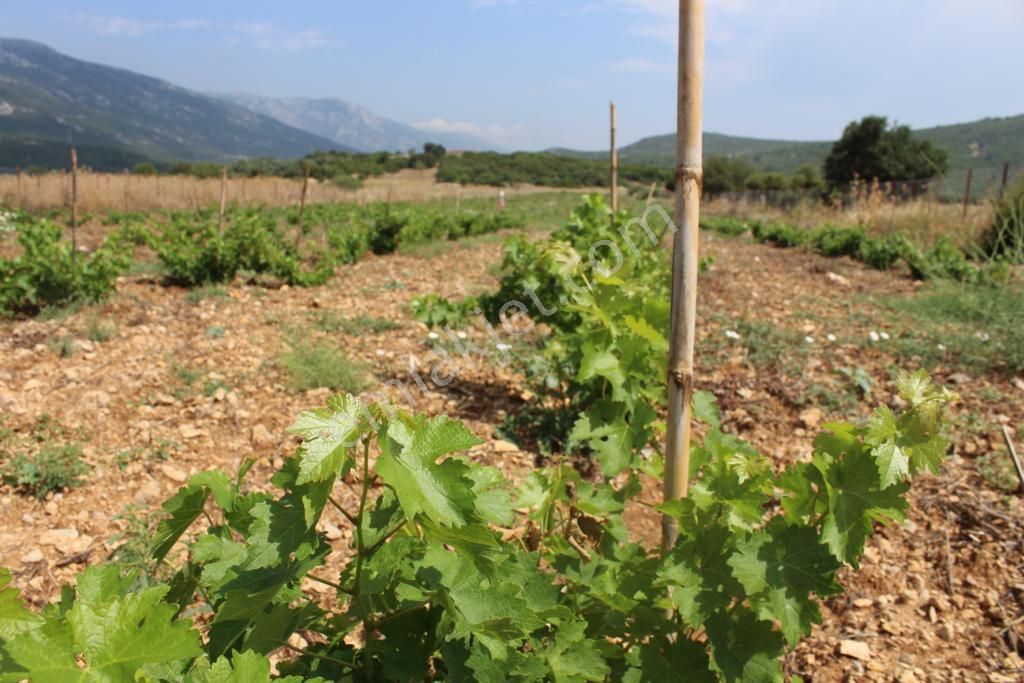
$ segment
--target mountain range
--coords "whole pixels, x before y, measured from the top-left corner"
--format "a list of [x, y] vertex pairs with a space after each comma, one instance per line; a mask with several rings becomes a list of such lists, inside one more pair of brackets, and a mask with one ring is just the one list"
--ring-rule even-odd
[[[946, 194], [962, 193], [968, 169], [973, 169], [972, 194], [980, 194], [989, 190], [993, 184], [1001, 181], [1004, 163], [1009, 162], [1012, 171], [1018, 172], [1024, 168], [1024, 115], [999, 118], [988, 118], [973, 122], [914, 130], [914, 135], [930, 141], [948, 151], [950, 168], [944, 179]], [[705, 132], [704, 139], [704, 157], [721, 155], [746, 159], [757, 170], [791, 173], [803, 164], [813, 164], [820, 169], [832, 146], [832, 141], [792, 141], [739, 137]], [[644, 138], [619, 149], [619, 163], [671, 166], [675, 163], [675, 134], [667, 134]], [[584, 151], [556, 148], [549, 151], [556, 154], [580, 158], [607, 159], [608, 151]]]
[[166, 81], [122, 69], [74, 59], [38, 42], [0, 37], [0, 167], [31, 166], [61, 167], [66, 164], [68, 143], [80, 148], [83, 163], [100, 170], [118, 170], [146, 160], [227, 161], [257, 157], [295, 158], [319, 150], [365, 151], [418, 149], [426, 142], [437, 142], [453, 148], [468, 149], [494, 148], [484, 141], [464, 135], [424, 131], [379, 116], [357, 105], [334, 99], [272, 98], [243, 95], [211, 95], [189, 90]]

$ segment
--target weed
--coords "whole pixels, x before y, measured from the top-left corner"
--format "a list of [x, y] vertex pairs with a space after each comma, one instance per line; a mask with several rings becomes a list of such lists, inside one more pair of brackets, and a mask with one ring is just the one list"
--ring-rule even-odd
[[188, 291], [185, 296], [185, 301], [192, 305], [197, 305], [207, 299], [223, 299], [227, 298], [227, 293], [225, 289], [218, 285], [204, 285], [204, 286], [193, 288]]
[[359, 336], [363, 334], [375, 334], [390, 331], [402, 327], [399, 323], [386, 319], [369, 316], [362, 314], [349, 318], [338, 312], [325, 311], [320, 313], [316, 316], [315, 325], [319, 330], [326, 332], [340, 332], [353, 336]]
[[62, 358], [70, 358], [74, 353], [76, 349], [75, 343], [73, 337], [69, 336], [62, 336], [62, 337], [49, 341], [49, 349]]
[[215, 380], [211, 380], [205, 383], [203, 390], [204, 396], [211, 397], [215, 395], [218, 390], [222, 389], [226, 392], [231, 390], [231, 387], [222, 380], [217, 379]]
[[80, 484], [82, 478], [91, 468], [81, 460], [81, 447], [75, 444], [65, 444], [61, 445], [47, 444], [35, 453], [19, 453], [5, 463], [0, 471], [0, 475], [5, 483], [39, 499], [43, 499], [50, 493], [72, 488]]
[[317, 388], [325, 388], [357, 394], [367, 386], [366, 371], [361, 364], [352, 360], [339, 348], [323, 341], [302, 340], [280, 356], [279, 363], [288, 376], [288, 386], [294, 391], [305, 391]]
[[96, 316], [88, 316], [84, 333], [87, 339], [94, 342], [100, 343], [108, 341], [116, 335], [118, 329], [113, 324], [103, 320]]
[[223, 338], [226, 332], [225, 328], [218, 326], [209, 326], [205, 331], [205, 336], [211, 338]]
[[978, 458], [976, 462], [978, 471], [988, 484], [998, 490], [1009, 492], [1016, 491], [1020, 483], [1009, 456], [1005, 451], [998, 450], [986, 454]]

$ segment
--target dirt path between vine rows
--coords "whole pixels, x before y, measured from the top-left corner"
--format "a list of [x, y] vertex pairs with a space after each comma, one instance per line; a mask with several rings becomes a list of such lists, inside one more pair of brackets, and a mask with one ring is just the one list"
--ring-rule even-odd
[[[408, 300], [429, 291], [455, 297], [486, 290], [496, 283], [488, 268], [501, 257], [498, 246], [486, 243], [425, 258], [397, 255], [369, 259], [341, 270], [328, 285], [313, 289], [267, 288], [237, 284], [203, 300], [138, 276], [123, 279], [111, 300], [59, 320], [0, 322], [0, 431], [0, 450], [33, 447], [43, 415], [64, 431], [58, 440], [80, 444], [90, 469], [82, 486], [39, 500], [0, 485], [0, 566], [9, 566], [28, 600], [40, 606], [86, 564], [105, 560], [118, 547], [120, 560], [131, 561], [141, 547], [140, 535], [166, 498], [192, 473], [214, 467], [233, 471], [245, 457], [257, 460], [248, 480], [261, 489], [296, 443], [284, 430], [300, 411], [320, 404], [327, 391], [293, 392], [277, 358], [295, 338], [314, 336], [332, 341], [372, 371], [375, 389], [396, 377], [410, 386], [409, 364], [428, 371], [432, 340], [408, 312]], [[1020, 681], [1024, 648], [1024, 510], [1019, 497], [995, 490], [978, 472], [977, 458], [1003, 447], [996, 426], [1024, 424], [1024, 382], [1020, 378], [977, 375], [953, 366], [940, 368], [935, 375], [958, 391], [956, 446], [942, 473], [915, 483], [909, 520], [872, 538], [861, 571], [843, 574], [847, 594], [826, 602], [823, 625], [788, 658], [788, 669], [808, 680], [949, 681]], [[912, 293], [915, 284], [900, 275], [867, 270], [853, 262], [708, 236], [703, 247], [715, 263], [702, 280], [698, 385], [715, 393], [724, 409], [726, 429], [740, 433], [780, 465], [810, 456], [813, 433], [831, 417], [855, 418], [891, 398], [894, 355], [886, 345], [897, 333], [872, 297]], [[481, 356], [458, 360], [458, 378], [442, 391], [418, 399], [417, 410], [462, 418], [485, 441], [471, 455], [520, 477], [538, 457], [497, 436], [503, 418], [527, 402], [522, 378]], [[362, 315], [394, 321], [400, 327], [387, 331], [328, 331], [316, 321]], [[350, 538], [344, 519], [330, 509], [322, 525], [338, 551], [331, 563], [340, 563]], [[629, 522], [647, 540], [656, 538], [657, 519], [636, 511]], [[836, 374], [842, 367], [867, 377], [864, 401]], [[485, 329], [473, 328], [467, 335], [482, 348], [493, 348]], [[745, 336], [760, 335], [756, 353], [734, 338], [745, 323]], [[108, 341], [89, 341], [97, 324], [110, 325]], [[341, 483], [336, 494], [346, 502], [353, 494]], [[646, 494], [652, 501], [659, 495], [652, 481]]]

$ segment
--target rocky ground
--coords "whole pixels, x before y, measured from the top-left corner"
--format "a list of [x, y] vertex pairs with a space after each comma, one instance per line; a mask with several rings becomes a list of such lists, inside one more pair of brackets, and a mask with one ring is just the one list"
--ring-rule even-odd
[[[29, 601], [41, 606], [83, 566], [116, 555], [126, 562], [138, 557], [142, 533], [159, 512], [159, 505], [192, 473], [211, 468], [233, 470], [248, 456], [257, 460], [248, 480], [261, 487], [296, 443], [284, 430], [298, 413], [321, 402], [327, 390], [295, 391], [280, 364], [280, 354], [301, 338], [318, 337], [332, 342], [364, 365], [373, 379], [368, 388], [403, 395], [389, 380], [400, 379], [412, 388], [409, 368], [427, 369], [432, 339], [408, 312], [409, 299], [431, 291], [453, 297], [486, 289], [495, 283], [489, 269], [501, 253], [490, 243], [423, 256], [372, 257], [343, 270], [326, 286], [314, 289], [270, 288], [238, 284], [198, 296], [137, 275], [124, 278], [111, 301], [56, 319], [0, 322], [0, 452], [36, 447], [49, 440], [78, 445], [90, 468], [82, 486], [39, 499], [0, 485], [0, 565], [10, 567]], [[1024, 507], [1019, 496], [999, 490], [979, 473], [978, 458], [1003, 448], [998, 426], [1024, 424], [1024, 381], [942, 366], [933, 373], [957, 391], [955, 450], [940, 474], [915, 483], [909, 521], [881, 532], [871, 541], [861, 571], [843, 576], [848, 593], [827, 603], [824, 624], [789, 657], [789, 669], [807, 680], [952, 681], [1014, 681], [1024, 677]], [[887, 343], [901, 332], [876, 302], [878, 296], [910, 294], [916, 285], [901, 275], [866, 270], [855, 262], [711, 237], [702, 246], [715, 263], [702, 280], [698, 385], [718, 395], [729, 429], [741, 434], [781, 464], [809, 456], [814, 431], [831, 416], [856, 417], [891, 396], [895, 355]], [[414, 394], [417, 410], [458, 416], [486, 441], [472, 455], [519, 477], [538, 457], [500, 438], [496, 431], [506, 415], [524, 405], [522, 379], [481, 356], [459, 360], [458, 377], [440, 393]], [[331, 509], [322, 526], [341, 552], [348, 545], [348, 528]], [[391, 321], [399, 327], [375, 332], [372, 325], [340, 326], [329, 322], [363, 316]], [[630, 519], [641, 534], [653, 539], [656, 521], [637, 514]], [[486, 348], [487, 333], [477, 328], [467, 334]], [[353, 495], [339, 483], [338, 497]]]

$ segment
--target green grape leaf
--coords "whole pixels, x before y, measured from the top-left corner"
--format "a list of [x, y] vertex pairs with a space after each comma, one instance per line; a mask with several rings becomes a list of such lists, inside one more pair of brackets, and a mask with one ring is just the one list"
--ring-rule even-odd
[[170, 499], [163, 504], [163, 509], [169, 515], [161, 520], [157, 528], [151, 555], [157, 562], [162, 561], [177, 541], [204, 511], [205, 505], [211, 491], [205, 486], [191, 484], [182, 488]]
[[455, 451], [467, 449], [481, 442], [463, 424], [441, 416], [428, 421], [419, 416], [411, 428], [400, 422], [394, 422], [389, 426], [382, 444], [382, 451], [376, 462], [377, 471], [383, 481], [394, 490], [408, 519], [421, 514], [438, 523], [450, 526], [461, 526], [470, 522], [476, 515], [472, 481], [467, 474], [468, 467], [464, 462], [450, 458], [438, 463], [438, 457]]
[[365, 407], [351, 395], [329, 397], [326, 407], [302, 413], [288, 431], [304, 438], [298, 454], [299, 464], [296, 484], [333, 480], [334, 476], [342, 476], [352, 465], [350, 453], [368, 427]]
[[596, 643], [585, 635], [587, 623], [581, 620], [573, 620], [559, 625], [553, 642], [547, 649], [540, 653], [546, 661], [553, 681], [605, 681], [610, 671]]
[[230, 660], [222, 655], [209, 668], [204, 677], [198, 679], [203, 683], [270, 683], [270, 662], [265, 656], [251, 651], [233, 652]]
[[704, 645], [682, 637], [670, 642], [660, 637], [640, 646], [638, 668], [631, 669], [623, 678], [624, 683], [633, 683], [664, 682], [678, 680], [696, 683], [716, 683], [719, 679], [710, 669], [710, 661]]
[[770, 622], [760, 620], [746, 608], [739, 608], [728, 613], [720, 612], [713, 615], [705, 623], [708, 640], [711, 645], [713, 664], [727, 682], [740, 681], [744, 683], [779, 683], [784, 679], [778, 659], [784, 649], [783, 638], [772, 627]]
[[692, 399], [694, 417], [703, 422], [715, 430], [720, 430], [721, 424], [721, 416], [716, 397], [712, 393], [705, 391], [695, 391]]
[[21, 633], [32, 629], [43, 623], [43, 619], [29, 611], [22, 603], [19, 596], [20, 592], [15, 588], [10, 586], [11, 572], [5, 568], [0, 568], [0, 641], [10, 639]]
[[585, 382], [597, 377], [601, 377], [607, 380], [612, 387], [612, 400], [624, 400], [629, 397], [624, 394], [623, 387], [626, 381], [626, 376], [619, 359], [610, 348], [597, 349], [593, 344], [585, 343], [582, 350], [582, 357], [576, 379], [579, 382]]
[[826, 484], [829, 506], [821, 531], [822, 538], [837, 559], [849, 563], [856, 568], [866, 540], [873, 530], [872, 523], [903, 520], [906, 502], [903, 496], [909, 487], [904, 483], [883, 487], [876, 462], [870, 454], [860, 449], [847, 452], [839, 461], [824, 454], [815, 455], [814, 465], [822, 474]]

